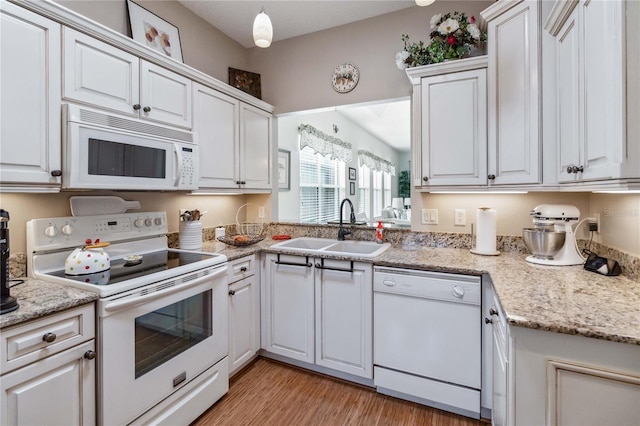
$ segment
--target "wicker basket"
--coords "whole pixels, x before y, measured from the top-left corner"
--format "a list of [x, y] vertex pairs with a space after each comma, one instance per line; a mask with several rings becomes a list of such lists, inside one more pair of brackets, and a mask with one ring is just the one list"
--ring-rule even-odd
[[239, 222], [239, 215], [240, 211], [251, 203], [248, 203], [241, 206], [238, 210], [236, 214], [236, 231], [238, 235], [246, 235], [250, 238], [253, 238], [261, 236], [264, 230], [264, 222]]

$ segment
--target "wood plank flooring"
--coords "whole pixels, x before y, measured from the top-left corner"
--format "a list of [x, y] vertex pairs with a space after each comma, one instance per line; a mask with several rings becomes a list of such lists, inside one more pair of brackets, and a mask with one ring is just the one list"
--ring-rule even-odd
[[229, 393], [219, 401], [192, 424], [192, 426], [237, 425], [323, 425], [397, 425], [486, 426], [486, 423], [376, 393], [373, 389], [352, 384], [292, 367], [270, 360], [261, 358], [231, 380]]

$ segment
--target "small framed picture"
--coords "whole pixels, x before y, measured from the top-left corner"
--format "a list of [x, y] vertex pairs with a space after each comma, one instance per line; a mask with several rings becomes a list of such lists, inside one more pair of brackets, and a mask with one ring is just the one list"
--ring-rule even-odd
[[349, 180], [356, 180], [356, 169], [351, 167], [350, 166], [348, 170], [349, 172]]
[[230, 85], [237, 88], [261, 100], [261, 78], [259, 74], [230, 67], [228, 69], [229, 86]]
[[152, 49], [183, 63], [183, 58], [182, 54], [178, 28], [146, 9], [130, 0], [127, 0], [127, 4], [130, 22], [132, 38], [136, 41]]
[[350, 195], [355, 195], [355, 182], [350, 182], [350, 188], [349, 186], [350, 190], [349, 188]]
[[290, 190], [290, 151], [281, 149], [278, 149], [278, 160], [277, 164], [278, 172], [278, 186], [279, 190]]

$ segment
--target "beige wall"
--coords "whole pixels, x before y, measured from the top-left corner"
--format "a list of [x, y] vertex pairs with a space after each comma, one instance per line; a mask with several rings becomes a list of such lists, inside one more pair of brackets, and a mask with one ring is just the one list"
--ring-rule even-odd
[[[470, 233], [470, 224], [476, 222], [476, 212], [479, 207], [491, 207], [497, 211], [497, 235], [522, 235], [522, 228], [533, 226], [528, 211], [540, 204], [573, 204], [580, 210], [581, 218], [592, 217], [599, 212], [601, 219], [601, 232], [594, 235], [594, 241], [636, 255], [640, 255], [640, 194], [614, 194], [568, 193], [494, 194], [414, 194], [412, 198], [412, 208], [414, 230], [462, 233]], [[439, 225], [422, 225], [420, 219], [421, 208], [439, 209]], [[463, 226], [454, 226], [454, 209], [465, 209], [467, 224]], [[577, 234], [578, 238], [587, 238], [586, 224], [583, 224]]]
[[[494, 2], [479, 1], [436, 1], [433, 5], [425, 7], [414, 6], [400, 11], [347, 25], [277, 42], [267, 49], [254, 48], [249, 50], [249, 60], [251, 67], [261, 74], [263, 100], [276, 106], [277, 113], [307, 110], [324, 107], [403, 97], [411, 95], [411, 86], [405, 72], [398, 69], [395, 63], [395, 54], [403, 49], [401, 35], [407, 32], [413, 41], [428, 40], [430, 17], [436, 13], [462, 11], [479, 18], [479, 12]], [[346, 62], [356, 65], [361, 73], [359, 83], [351, 93], [339, 94], [332, 89], [330, 78], [335, 67]]]
[[[179, 209], [197, 209], [208, 212], [202, 219], [202, 223], [205, 228], [214, 227], [221, 223], [228, 225], [236, 222], [236, 213], [243, 204], [248, 201], [246, 196], [199, 196], [182, 193], [136, 192], [101, 192], [75, 192], [55, 194], [9, 194], [3, 193], [0, 197], [0, 205], [11, 214], [9, 225], [11, 236], [10, 250], [12, 254], [25, 253], [26, 247], [26, 222], [32, 219], [65, 216], [71, 216], [69, 201], [70, 196], [95, 195], [113, 195], [121, 197], [126, 200], [138, 200], [141, 204], [141, 210], [134, 210], [130, 212], [161, 211], [167, 211], [169, 232], [178, 232]], [[258, 199], [250, 202], [265, 205], [267, 213], [267, 220], [271, 220], [270, 207], [264, 199]]]
[[[228, 83], [228, 67], [250, 70], [248, 63], [248, 53], [246, 49], [225, 35], [176, 1], [135, 1], [137, 3], [179, 28], [184, 63], [224, 82]], [[90, 18], [122, 34], [130, 36], [127, 7], [125, 0], [116, 1], [112, 0], [57, 0], [60, 4], [80, 14]]]

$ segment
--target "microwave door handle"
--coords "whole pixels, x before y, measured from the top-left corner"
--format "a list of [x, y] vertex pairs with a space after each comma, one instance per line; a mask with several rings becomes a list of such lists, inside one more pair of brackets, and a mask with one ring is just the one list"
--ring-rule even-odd
[[176, 188], [179, 187], [180, 179], [181, 181], [182, 169], [182, 157], [180, 152], [180, 148], [178, 145], [174, 144], [174, 155], [176, 163], [176, 168], [175, 166], [176, 174], [174, 182], [174, 185]]
[[134, 297], [128, 297], [123, 300], [116, 301], [105, 304], [104, 309], [105, 311], [110, 312], [120, 310], [143, 303], [176, 293], [194, 286], [198, 285], [207, 280], [210, 280], [227, 273], [227, 269], [226, 267], [220, 268], [211, 274], [186, 282], [182, 284], [173, 286], [166, 289], [144, 295], [145, 296]]

